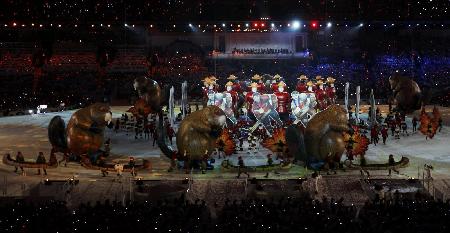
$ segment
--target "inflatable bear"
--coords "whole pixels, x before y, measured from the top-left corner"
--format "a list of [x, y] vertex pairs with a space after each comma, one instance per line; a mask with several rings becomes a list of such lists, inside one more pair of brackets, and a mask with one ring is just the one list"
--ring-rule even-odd
[[200, 110], [194, 112], [186, 117], [181, 123], [176, 136], [176, 140], [179, 154], [183, 156], [185, 152], [189, 159], [202, 159], [202, 158], [208, 150], [208, 155], [213, 151], [216, 146], [216, 140], [220, 135], [221, 131], [226, 122], [226, 117], [224, 112], [217, 106], [208, 106]]
[[75, 155], [82, 155], [91, 152], [97, 152], [103, 144], [105, 127], [112, 121], [112, 114], [108, 105], [101, 103], [96, 103], [78, 110], [71, 116], [66, 128], [64, 122], [61, 117], [55, 116], [51, 121], [48, 127], [49, 140], [55, 150], [63, 152], [67, 150]]
[[393, 102], [396, 106], [395, 110], [404, 113], [408, 114], [420, 109], [422, 104], [422, 94], [420, 89], [417, 83], [413, 80], [407, 77], [402, 76], [395, 74], [389, 78], [390, 87], [393, 93]]

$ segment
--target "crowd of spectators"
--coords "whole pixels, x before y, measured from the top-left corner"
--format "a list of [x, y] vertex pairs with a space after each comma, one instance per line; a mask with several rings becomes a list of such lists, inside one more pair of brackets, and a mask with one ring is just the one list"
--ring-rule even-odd
[[232, 50], [232, 54], [290, 54], [293, 52], [288, 49], [278, 48], [235, 48]]
[[[325, 61], [314, 64], [303, 62], [299, 64], [294, 60], [232, 60], [216, 62], [209, 61], [205, 63], [200, 57], [192, 55], [185, 55], [162, 57], [156, 65], [145, 62], [140, 63], [140, 69], [136, 72], [120, 68], [121, 64], [115, 60], [111, 66], [115, 70], [108, 71], [104, 81], [105, 86], [99, 90], [97, 86], [98, 72], [98, 66], [85, 64], [83, 59], [71, 58], [57, 55], [44, 69], [43, 75], [39, 79], [39, 90], [33, 94], [31, 86], [34, 78], [31, 70], [10, 72], [4, 67], [5, 61], [0, 66], [6, 75], [0, 80], [1, 97], [0, 106], [1, 111], [35, 108], [38, 104], [46, 104], [55, 108], [63, 103], [67, 106], [81, 106], [95, 101], [114, 98], [130, 100], [133, 95], [132, 82], [137, 76], [149, 75], [163, 85], [173, 86], [178, 90], [183, 82], [188, 80], [190, 96], [194, 99], [201, 98], [201, 79], [207, 75], [216, 73], [222, 88], [225, 83], [225, 78], [232, 74], [236, 75], [242, 80], [248, 80], [255, 74], [280, 74], [288, 85], [291, 91], [295, 86], [299, 75], [304, 74], [313, 80], [316, 75], [326, 77], [331, 76], [336, 78], [337, 98], [344, 98], [344, 84], [349, 81], [351, 85], [350, 97], [354, 96], [354, 90], [357, 85], [361, 85], [361, 98], [367, 99], [371, 89], [374, 89], [375, 98], [383, 100], [390, 92], [388, 79], [392, 73], [398, 71], [402, 74], [412, 77], [423, 87], [432, 88], [438, 93], [448, 89], [450, 82], [448, 78], [450, 58], [437, 56], [425, 56], [421, 58], [421, 65], [417, 66], [408, 56], [379, 56], [369, 68], [364, 64], [348, 60], [335, 63]], [[445, 94], [431, 100], [437, 104], [448, 104], [448, 98]], [[81, 62], [72, 66], [72, 60]], [[65, 57], [64, 62], [57, 59]], [[17, 67], [21, 67], [19, 60]], [[176, 92], [176, 99], [180, 93]], [[8, 67], [14, 66], [9, 63]], [[101, 97], [102, 93], [107, 96]]]
[[[312, 52], [312, 58], [304, 59], [209, 59], [199, 52], [196, 47], [185, 43], [178, 44], [176, 48], [146, 52], [144, 47], [118, 49], [113, 59], [104, 66], [100, 65], [96, 58], [95, 47], [85, 48], [81, 45], [74, 49], [63, 49], [58, 42], [54, 45], [55, 49], [51, 56], [40, 69], [40, 74], [36, 78], [36, 67], [33, 66], [31, 49], [23, 46], [19, 48], [11, 47], [3, 48], [0, 52], [0, 98], [0, 113], [18, 111], [25, 112], [41, 104], [46, 104], [50, 107], [57, 107], [61, 104], [77, 107], [96, 101], [108, 101], [114, 99], [127, 100], [130, 104], [133, 98], [132, 81], [139, 76], [148, 75], [164, 86], [174, 86], [176, 90], [180, 90], [182, 82], [188, 81], [188, 92], [191, 100], [202, 99], [202, 79], [209, 75], [214, 75], [219, 79], [218, 83], [222, 89], [228, 76], [233, 73], [241, 80], [249, 80], [255, 74], [280, 74], [288, 85], [288, 90], [292, 91], [300, 74], [304, 74], [312, 80], [317, 75], [324, 77], [332, 76], [336, 79], [337, 99], [344, 98], [344, 84], [350, 82], [350, 99], [354, 98], [355, 89], [357, 85], [361, 86], [361, 99], [367, 99], [372, 88], [376, 98], [383, 104], [390, 93], [388, 79], [392, 73], [397, 71], [406, 76], [413, 77], [422, 88], [432, 89], [435, 97], [431, 100], [433, 104], [449, 105], [448, 89], [450, 84], [449, 73], [450, 57], [442, 40], [431, 39], [419, 43], [420, 53], [399, 48], [394, 51], [382, 49], [392, 47], [390, 42], [381, 43], [374, 49], [382, 52], [368, 54], [364, 51], [361, 57], [343, 57], [335, 56], [324, 51]], [[261, 50], [245, 49], [241, 52], [287, 52], [280, 50], [263, 49]], [[33, 80], [38, 80], [38, 90], [33, 92]], [[175, 98], [180, 98], [180, 91], [175, 91]]]
[[365, 19], [379, 20], [402, 20], [445, 19], [450, 5], [445, 1], [396, 1], [386, 5], [381, 2], [351, 0], [343, 1], [318, 2], [313, 0], [295, 1], [272, 1], [262, 4], [251, 1], [230, 0], [225, 2], [215, 0], [211, 1], [193, 0], [161, 1], [150, 1], [136, 0], [131, 2], [114, 0], [106, 0], [91, 2], [86, 1], [76, 5], [71, 0], [21, 1], [8, 0], [3, 3], [4, 9], [9, 9], [0, 13], [0, 19], [9, 20], [13, 19], [26, 20], [34, 20], [39, 19], [43, 20], [78, 21], [113, 21], [122, 20], [137, 21], [148, 20], [159, 21], [163, 19], [170, 21], [200, 20], [235, 19], [249, 20], [263, 17], [270, 13], [271, 19], [282, 20], [291, 20], [297, 17], [310, 20], [324, 19], [343, 20], [360, 20], [363, 15]]
[[208, 207], [204, 201], [197, 200], [194, 204], [182, 198], [155, 202], [135, 203], [124, 206], [120, 203], [107, 201], [103, 203], [98, 202], [94, 205], [87, 203], [69, 210], [63, 202], [52, 201], [43, 203], [30, 203], [18, 201], [12, 204], [3, 204], [0, 209], [4, 216], [0, 221], [1, 232], [178, 232], [300, 232], [366, 232], [370, 233], [389, 232], [448, 232], [450, 228], [448, 217], [450, 213], [450, 204], [423, 198], [414, 200], [399, 198], [395, 198], [390, 201], [379, 201], [367, 202], [364, 206], [344, 205], [341, 200], [328, 199], [314, 200], [307, 197], [302, 198], [262, 199], [246, 199], [239, 201], [226, 201], [222, 209], [216, 209], [214, 217], [209, 210], [217, 207]]

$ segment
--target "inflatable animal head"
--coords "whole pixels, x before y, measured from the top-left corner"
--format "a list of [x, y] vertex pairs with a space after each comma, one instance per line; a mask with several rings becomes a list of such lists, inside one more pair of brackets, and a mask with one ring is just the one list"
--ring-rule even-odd
[[202, 120], [206, 121], [213, 129], [221, 129], [225, 126], [226, 120], [226, 116], [223, 110], [216, 106], [209, 106], [203, 109]]
[[393, 93], [393, 104], [396, 104], [396, 110], [405, 113], [410, 113], [421, 108], [422, 102], [422, 96], [421, 91], [417, 83], [413, 80], [407, 77], [399, 75], [400, 74], [394, 73], [389, 79], [390, 86]]
[[110, 124], [112, 120], [112, 113], [110, 108], [109, 105], [102, 103], [95, 103], [88, 107], [90, 112], [90, 117], [94, 123], [95, 122], [98, 126], [102, 126], [102, 127], [106, 126]]
[[[307, 126], [307, 130], [312, 130], [323, 129], [327, 130], [330, 129], [336, 131], [346, 131], [349, 129], [348, 124], [348, 115], [343, 107], [338, 105], [332, 105], [322, 111], [316, 114], [310, 121]], [[327, 125], [330, 126], [326, 129], [323, 127]]]

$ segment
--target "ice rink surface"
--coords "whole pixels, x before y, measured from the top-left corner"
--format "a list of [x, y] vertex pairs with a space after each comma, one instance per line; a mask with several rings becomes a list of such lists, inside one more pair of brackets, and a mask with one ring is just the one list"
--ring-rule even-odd
[[[425, 136], [419, 132], [412, 133], [411, 116], [407, 117], [409, 136], [405, 136], [401, 135], [400, 139], [394, 139], [390, 133], [385, 146], [381, 143], [375, 146], [371, 144], [366, 154], [366, 157], [369, 163], [386, 163], [389, 154], [393, 154], [397, 160], [404, 156], [410, 158], [410, 165], [405, 171], [405, 173], [417, 175], [418, 168], [423, 167], [424, 163], [433, 165], [435, 174], [440, 174], [450, 176], [450, 136], [448, 122], [450, 109], [446, 108], [440, 109], [444, 119], [444, 126], [442, 130], [436, 134], [434, 138], [430, 140], [425, 140]], [[47, 138], [47, 126], [53, 116], [59, 115], [67, 122], [74, 111], [65, 111], [63, 112], [7, 117], [0, 118], [0, 154], [9, 153], [15, 155], [19, 149], [29, 158], [35, 158], [38, 151], [42, 151], [47, 155], [51, 148]], [[144, 158], [158, 158], [162, 156], [160, 150], [156, 145], [152, 146], [153, 139], [134, 139], [134, 132], [127, 133], [123, 131], [116, 133], [110, 129], [106, 129], [105, 137], [111, 138], [111, 150], [113, 154], [125, 156], [132, 156]], [[261, 151], [248, 153], [244, 151], [229, 158], [232, 163], [236, 163], [238, 155], [246, 158], [247, 166], [264, 164], [266, 160], [266, 155], [272, 152], [262, 148]], [[128, 107], [112, 107], [114, 119], [119, 117]], [[215, 156], [216, 160], [216, 167], [222, 160]], [[361, 118], [366, 118], [366, 114], [361, 114]], [[431, 112], [431, 107], [427, 108]], [[174, 139], [174, 148], [176, 143]]]

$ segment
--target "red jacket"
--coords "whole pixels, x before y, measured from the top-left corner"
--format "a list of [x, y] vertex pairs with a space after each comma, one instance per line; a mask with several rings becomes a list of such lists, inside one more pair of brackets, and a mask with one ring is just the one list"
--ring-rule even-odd
[[387, 138], [388, 136], [388, 129], [385, 127], [383, 127], [381, 131], [381, 134], [383, 138]]
[[277, 107], [276, 109], [278, 113], [288, 113], [289, 111], [288, 105], [289, 106], [291, 102], [289, 93], [285, 92], [280, 92], [278, 91], [274, 93], [277, 98]]
[[239, 83], [237, 82], [235, 83], [233, 83], [232, 90], [236, 92], [240, 92], [241, 91], [241, 87]]
[[307, 92], [307, 87], [306, 83], [300, 82], [299, 82], [296, 87], [296, 89], [298, 92], [303, 93]]
[[333, 100], [335, 99], [335, 95], [336, 91], [334, 87], [328, 87], [327, 86], [326, 91], [328, 98], [331, 98], [329, 99]]
[[272, 83], [271, 85], [271, 89], [273, 93], [277, 92], [278, 90], [278, 83]]
[[264, 84], [265, 83], [258, 83], [258, 92], [261, 94], [266, 93], [266, 88]]
[[251, 92], [248, 92], [246, 95], [245, 100], [247, 104], [249, 110], [250, 109], [251, 109], [253, 102], [253, 94], [255, 93]]
[[371, 132], [371, 137], [377, 137], [378, 135], [378, 129], [377, 131], [376, 127], [372, 127]]

